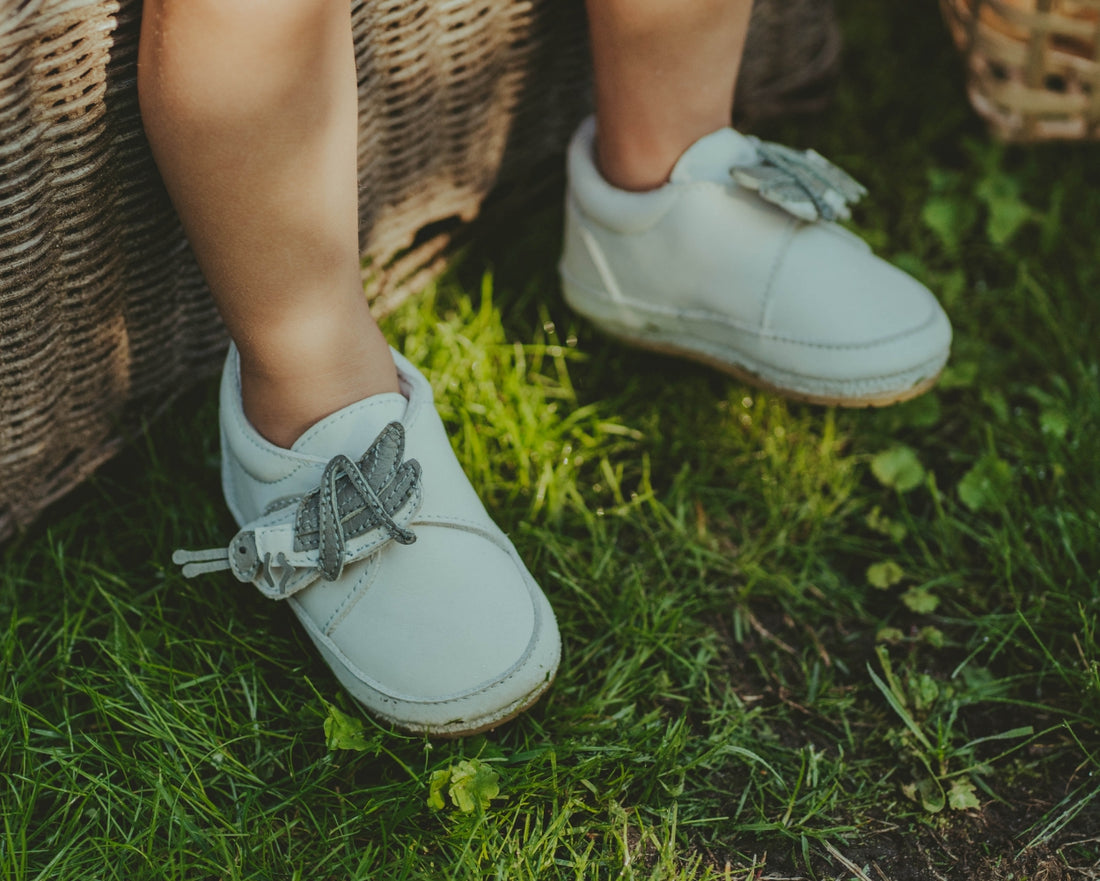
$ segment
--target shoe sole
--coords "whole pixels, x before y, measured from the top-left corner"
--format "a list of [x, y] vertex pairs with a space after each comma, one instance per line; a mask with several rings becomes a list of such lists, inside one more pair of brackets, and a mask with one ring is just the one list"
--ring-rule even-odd
[[402, 727], [397, 721], [393, 722], [394, 725], [410, 733], [423, 734], [442, 740], [448, 740], [485, 733], [513, 720], [534, 706], [544, 693], [548, 691], [556, 679], [556, 670], [541, 687], [524, 698], [517, 707], [498, 719], [481, 724], [475, 723], [475, 727], [456, 729], [439, 729], [425, 728], [417, 730]]
[[[891, 377], [878, 377], [880, 388], [847, 392], [834, 387], [845, 383], [837, 381], [832, 389], [812, 390], [799, 386], [815, 382], [791, 373], [788, 379], [765, 375], [766, 370], [776, 374], [783, 373], [773, 368], [757, 368], [728, 356], [725, 349], [721, 355], [701, 350], [692, 338], [692, 344], [681, 342], [675, 334], [638, 333], [635, 328], [625, 326], [609, 317], [619, 307], [608, 297], [588, 290], [572, 283], [563, 272], [562, 287], [566, 302], [575, 312], [589, 321], [603, 334], [629, 346], [661, 354], [685, 358], [716, 369], [755, 387], [774, 392], [792, 400], [816, 405], [855, 408], [884, 407], [911, 399], [924, 393], [935, 385], [947, 361], [949, 350], [942, 351], [919, 365], [899, 374], [895, 383], [883, 383]], [[867, 386], [868, 381], [855, 381], [850, 384]]]
[[795, 389], [773, 382], [746, 368], [691, 349], [631, 336], [604, 328], [598, 328], [606, 335], [628, 346], [665, 355], [685, 358], [718, 370], [759, 389], [776, 393], [790, 400], [816, 405], [854, 409], [885, 407], [918, 397], [931, 389], [937, 382], [942, 372], [942, 366], [932, 375], [907, 388], [865, 395], [818, 394]]

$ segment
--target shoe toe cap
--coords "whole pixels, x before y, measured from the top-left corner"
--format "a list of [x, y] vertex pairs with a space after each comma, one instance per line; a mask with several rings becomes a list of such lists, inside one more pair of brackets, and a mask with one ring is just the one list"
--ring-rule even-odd
[[416, 529], [417, 540], [412, 546], [391, 548], [386, 553], [352, 567], [345, 576], [356, 580], [343, 602], [322, 609], [323, 597], [310, 595], [312, 609], [303, 609], [326, 637], [318, 643], [346, 687], [371, 710], [407, 729], [442, 731], [484, 727], [494, 719], [505, 719], [544, 689], [555, 672], [561, 643], [549, 604], [505, 538], [494, 540], [479, 532], [423, 524]]
[[798, 236], [774, 278], [765, 319], [765, 331], [776, 349], [802, 350], [814, 373], [848, 379], [863, 376], [886, 376], [913, 370], [924, 363], [943, 365], [951, 343], [951, 324], [932, 292], [912, 277], [862, 248], [849, 245], [846, 238], [826, 226], [816, 225]]

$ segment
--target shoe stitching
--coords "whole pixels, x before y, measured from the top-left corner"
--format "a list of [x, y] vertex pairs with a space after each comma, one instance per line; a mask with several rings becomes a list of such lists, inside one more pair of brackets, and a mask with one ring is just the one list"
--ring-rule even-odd
[[331, 637], [332, 632], [347, 616], [371, 586], [375, 583], [380, 567], [373, 555], [363, 560], [364, 570], [353, 587], [332, 611], [322, 627], [322, 632]]
[[[411, 728], [407, 722], [403, 722], [395, 716], [390, 716], [381, 710], [376, 713], [383, 721], [407, 730], [430, 735], [462, 736], [468, 733], [494, 727], [497, 723], [510, 718], [517, 712], [517, 707], [521, 709], [534, 704], [550, 687], [550, 681], [540, 681], [538, 685], [499, 711], [469, 718], [460, 717], [438, 725], [427, 723], [416, 723], [420, 728]], [[560, 655], [550, 670], [552, 674], [556, 670]]]
[[[529, 706], [549, 688], [553, 675], [560, 662], [560, 648], [553, 658], [553, 662], [545, 667], [551, 678], [542, 677], [536, 686], [501, 709], [470, 718], [460, 716], [447, 722], [436, 724], [425, 722], [412, 723], [423, 727], [416, 729], [411, 729], [408, 722], [387, 714], [383, 711], [375, 711], [382, 719], [407, 730], [415, 730], [439, 734], [461, 734], [466, 731], [480, 729], [491, 725], [497, 720], [509, 719], [517, 707]], [[396, 705], [399, 701], [395, 699], [385, 699], [388, 704]]]
[[[738, 331], [757, 336], [759, 339], [820, 349], [860, 351], [899, 341], [923, 331], [937, 321], [937, 311], [932, 309], [928, 318], [913, 328], [866, 343], [854, 344], [839, 344], [821, 343], [763, 331], [732, 319], [722, 313], [700, 309], [679, 309], [658, 304], [644, 303], [635, 299], [627, 298], [622, 305], [627, 305], [643, 313], [651, 313], [661, 317], [685, 319], [724, 325]], [[576, 283], [569, 277], [570, 283], [583, 287], [590, 296], [608, 301], [606, 295]], [[603, 319], [596, 317], [588, 317], [597, 326], [603, 323]], [[576, 307], [584, 315], [584, 309], [581, 305]]]
[[[461, 529], [465, 531], [480, 534], [487, 534], [484, 525], [478, 521], [464, 518], [458, 515], [423, 515], [410, 521], [409, 526], [426, 525], [433, 525]], [[501, 530], [501, 535], [505, 534]]]
[[422, 704], [444, 704], [485, 693], [486, 688], [491, 688], [512, 679], [541, 642], [545, 600], [540, 604], [541, 592], [523, 565], [510, 541], [500, 532], [496, 536], [483, 528], [473, 526], [470, 531], [479, 534], [503, 552], [521, 576], [533, 614], [531, 637], [525, 650], [500, 678], [487, 680], [464, 691], [428, 700], [387, 690], [383, 684], [366, 673], [353, 663], [331, 637], [323, 633], [296, 597], [288, 597], [286, 601], [302, 613], [298, 615], [304, 625], [323, 640], [327, 648], [340, 659], [341, 665], [361, 683], [380, 695], [409, 703]]
[[[543, 644], [540, 628], [536, 626], [523, 654], [508, 669], [501, 677], [484, 681], [466, 690], [435, 698], [423, 698], [386, 689], [380, 682], [367, 674], [351, 661], [329, 636], [320, 633], [330, 652], [337, 657], [344, 669], [361, 685], [369, 689], [384, 701], [421, 707], [456, 706], [473, 701], [500, 690], [515, 678], [525, 668], [525, 664]], [[310, 620], [299, 618], [306, 627], [319, 633]], [[547, 671], [554, 668], [552, 663], [546, 666]], [[558, 661], [560, 653], [553, 660]], [[536, 623], [540, 619], [536, 613]]]
[[[375, 403], [367, 403], [368, 399], [356, 403], [325, 419], [326, 425], [337, 425], [349, 419], [361, 417], [364, 412], [385, 405], [381, 402]], [[313, 458], [308, 454], [293, 449], [289, 451], [292, 455], [301, 458]], [[405, 422], [399, 419], [390, 421]], [[276, 451], [282, 448], [275, 447]], [[312, 428], [305, 433], [311, 432]]]
[[772, 308], [776, 300], [774, 287], [781, 268], [799, 230], [806, 224], [792, 218], [788, 222], [781, 245], [778, 249], [772, 263], [764, 289], [764, 294], [759, 325], [761, 331], [766, 330], [770, 324]]
[[366, 592], [367, 585], [357, 592], [356, 602], [347, 604], [340, 617], [324, 635], [331, 645], [330, 652], [335, 646], [335, 654], [345, 668], [356, 680], [389, 701], [425, 706], [457, 704], [484, 696], [512, 681], [523, 669], [527, 661], [536, 654], [543, 643], [542, 631], [542, 616], [533, 601], [531, 635], [519, 658], [511, 664], [500, 678], [487, 679], [463, 691], [451, 693], [435, 698], [421, 698], [414, 695], [387, 689], [381, 682], [364, 671], [350, 659], [344, 650], [340, 648], [331, 635], [336, 626], [343, 621]]
[[[669, 341], [663, 351], [678, 352], [684, 356], [719, 365], [731, 365], [773, 384], [780, 384], [793, 390], [811, 394], [838, 394], [844, 396], [882, 391], [897, 387], [900, 380], [906, 377], [911, 379], [903, 386], [908, 387], [921, 378], [929, 376], [937, 369], [942, 368], [949, 355], [949, 349], [945, 349], [914, 366], [905, 368], [892, 373], [875, 374], [848, 379], [823, 379], [819, 376], [802, 374], [758, 362], [739, 353], [737, 358], [731, 358], [728, 351], [717, 346], [701, 345], [690, 347], [682, 345], [678, 347], [675, 341]], [[885, 389], [876, 384], [881, 381], [893, 381]]]
[[800, 390], [809, 393], [825, 393], [831, 390], [845, 389], [844, 394], [852, 394], [854, 389], [861, 389], [870, 392], [881, 390], [874, 387], [877, 381], [896, 380], [905, 377], [914, 377], [913, 382], [930, 374], [933, 368], [941, 368], [949, 355], [949, 348], [944, 350], [916, 365], [890, 373], [872, 374], [849, 379], [838, 378], [826, 379], [813, 375], [801, 374], [769, 365], [761, 364], [746, 358], [736, 361], [732, 360], [720, 349], [713, 347], [708, 349], [682, 349], [686, 355], [701, 354], [721, 363], [731, 363], [769, 382], [781, 382], [792, 384], [799, 380], [805, 380], [818, 387], [814, 389], [805, 386]]
[[[433, 526], [456, 529], [482, 537], [507, 555], [510, 559], [514, 559], [507, 551], [508, 539], [499, 529], [490, 530], [475, 521], [465, 521], [461, 518], [426, 517], [413, 519], [407, 526]], [[382, 567], [378, 565], [368, 565], [366, 570], [344, 599], [337, 606], [321, 628], [323, 632], [329, 635], [347, 615], [375, 582]], [[377, 552], [369, 557], [357, 562], [372, 563]]]
[[499, 677], [485, 680], [463, 691], [428, 699], [391, 691], [356, 665], [330, 636], [323, 633], [299, 602], [292, 597], [287, 600], [295, 609], [301, 622], [337, 659], [346, 672], [352, 675], [359, 684], [366, 687], [383, 699], [418, 706], [439, 706], [467, 702], [499, 689], [518, 675], [529, 658], [536, 654], [536, 649], [542, 645], [543, 612], [536, 594], [537, 588], [532, 590], [533, 581], [512, 549], [508, 555], [523, 575], [527, 592], [532, 604], [533, 618], [531, 635], [523, 652]]
[[[373, 710], [381, 719], [409, 731], [415, 731], [433, 734], [459, 734], [492, 726], [495, 721], [511, 718], [517, 707], [529, 706], [549, 688], [560, 661], [560, 649], [545, 668], [550, 677], [543, 675], [535, 686], [502, 708], [468, 718], [458, 715], [446, 722], [438, 723], [403, 720], [380, 709]], [[462, 704], [478, 696], [491, 694], [497, 686], [490, 686], [485, 692], [452, 701], [453, 705], [440, 704], [454, 712], [462, 710]], [[419, 707], [431, 707], [430, 703], [419, 701], [415, 702], [383, 696], [381, 701], [395, 709], [402, 703], [412, 704]]]
[[[275, 486], [288, 480], [304, 468], [316, 465], [324, 466], [324, 461], [317, 457], [291, 449], [285, 449], [266, 441], [244, 416], [238, 357], [235, 363], [233, 379], [235, 394], [235, 407], [231, 407], [228, 415], [234, 422], [241, 439], [265, 456], [292, 463], [296, 468], [289, 474], [274, 480], [265, 480], [254, 475], [242, 465], [238, 466], [248, 474], [249, 478], [267, 486]], [[375, 409], [379, 405], [353, 406], [328, 418], [332, 420], [329, 424], [336, 425], [350, 418], [360, 417], [365, 409]]]

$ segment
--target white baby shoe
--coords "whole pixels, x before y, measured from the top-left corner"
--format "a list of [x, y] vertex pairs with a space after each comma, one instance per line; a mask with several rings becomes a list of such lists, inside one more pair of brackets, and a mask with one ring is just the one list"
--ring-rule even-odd
[[595, 121], [590, 118], [576, 132], [569, 147], [564, 252], [559, 266], [566, 302], [604, 331], [634, 345], [693, 358], [794, 398], [827, 405], [878, 406], [910, 398], [930, 388], [947, 361], [951, 338], [950, 322], [933, 295], [913, 278], [872, 254], [865, 242], [831, 221], [848, 218], [847, 204], [861, 197], [864, 189], [813, 151], [802, 153], [722, 129], [699, 140], [681, 156], [664, 187], [641, 193], [618, 190], [603, 179], [594, 162]]
[[242, 409], [237, 351], [231, 348], [223, 373], [220, 403], [223, 487], [228, 505], [241, 530], [226, 548], [199, 552], [178, 551], [174, 558], [189, 576], [228, 568], [239, 581], [253, 583], [266, 597], [287, 602], [343, 685], [375, 716], [409, 731], [456, 737], [492, 728], [530, 707], [549, 686], [559, 664], [560, 640], [552, 608], [505, 535], [489, 517], [453, 454], [425, 377], [394, 351], [402, 394], [380, 394], [344, 408], [313, 426], [288, 451], [265, 441], [248, 422]]

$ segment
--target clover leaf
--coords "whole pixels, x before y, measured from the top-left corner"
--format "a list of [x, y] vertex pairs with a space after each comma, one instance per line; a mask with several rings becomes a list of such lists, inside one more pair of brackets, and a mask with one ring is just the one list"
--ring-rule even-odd
[[445, 807], [443, 793], [445, 788], [453, 805], [465, 814], [488, 809], [492, 800], [499, 797], [500, 790], [498, 773], [489, 765], [475, 758], [460, 761], [448, 768], [434, 771], [430, 778], [427, 804], [434, 809], [441, 810]]
[[378, 749], [379, 738], [367, 739], [362, 720], [344, 713], [332, 704], [327, 704], [328, 714], [323, 725], [326, 741], [326, 745], [329, 750], [346, 749], [358, 751], [366, 751]]
[[901, 566], [891, 559], [868, 566], [866, 577], [869, 584], [874, 587], [885, 590], [898, 583], [906, 576]]
[[998, 457], [995, 453], [987, 453], [965, 474], [958, 484], [957, 491], [960, 499], [970, 510], [975, 512], [1000, 507], [1006, 503], [1012, 494], [1014, 475], [1011, 465]]
[[871, 463], [872, 472], [882, 485], [893, 488], [902, 493], [908, 492], [919, 486], [924, 481], [925, 471], [919, 460], [915, 451], [908, 446], [900, 445], [876, 455]]

